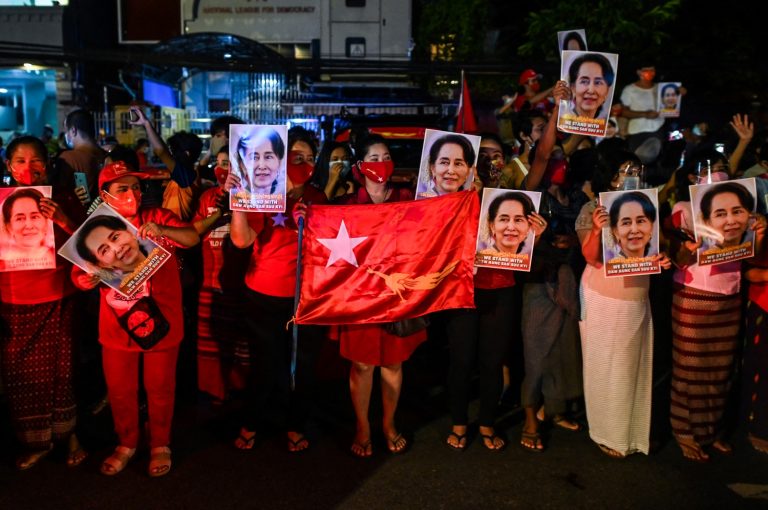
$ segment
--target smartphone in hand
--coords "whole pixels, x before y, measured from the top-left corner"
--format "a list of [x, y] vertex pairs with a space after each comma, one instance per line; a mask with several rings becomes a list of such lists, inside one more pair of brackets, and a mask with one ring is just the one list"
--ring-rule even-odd
[[90, 198], [87, 179], [85, 172], [74, 172], [74, 178], [75, 188], [81, 187], [85, 190], [85, 194], [88, 202], [90, 202]]

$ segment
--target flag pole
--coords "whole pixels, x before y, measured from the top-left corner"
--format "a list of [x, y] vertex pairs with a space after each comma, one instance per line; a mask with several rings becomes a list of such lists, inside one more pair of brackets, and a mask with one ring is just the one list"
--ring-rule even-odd
[[297, 310], [299, 301], [301, 286], [301, 274], [302, 252], [304, 225], [304, 216], [298, 217], [298, 243], [297, 260], [296, 279], [294, 301], [293, 314], [294, 318], [293, 323], [291, 350], [290, 375], [290, 386], [291, 392], [295, 390], [297, 359], [298, 337], [298, 325], [295, 320]]
[[464, 134], [465, 128], [465, 115], [462, 110], [467, 106], [463, 104], [464, 98], [465, 74], [464, 69], [461, 69], [461, 74], [460, 78], [461, 82], [459, 103], [460, 107], [460, 119], [457, 121], [461, 122], [460, 132]]

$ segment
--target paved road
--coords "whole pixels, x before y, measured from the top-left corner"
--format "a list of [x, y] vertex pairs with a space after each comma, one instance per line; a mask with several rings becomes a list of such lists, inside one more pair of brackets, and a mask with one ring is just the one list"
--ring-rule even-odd
[[86, 414], [81, 420], [82, 434], [92, 454], [85, 464], [74, 470], [66, 469], [61, 458], [50, 456], [29, 472], [15, 472], [6, 418], [0, 419], [0, 509], [271, 509], [343, 509], [608, 508], [652, 508], [697, 509], [768, 508], [768, 457], [751, 450], [740, 432], [734, 435], [735, 453], [730, 456], [714, 455], [710, 464], [697, 464], [684, 460], [674, 442], [665, 442], [653, 456], [636, 455], [624, 460], [614, 460], [601, 453], [584, 432], [553, 430], [547, 439], [548, 450], [542, 454], [529, 453], [517, 446], [521, 430], [521, 412], [513, 407], [505, 407], [499, 428], [509, 437], [509, 447], [501, 453], [487, 452], [476, 436], [465, 453], [453, 452], [442, 443], [449, 426], [442, 383], [444, 375], [433, 368], [444, 365], [444, 348], [425, 344], [407, 366], [406, 383], [398, 421], [411, 440], [410, 452], [397, 456], [388, 454], [380, 437], [373, 458], [362, 461], [347, 453], [354, 426], [345, 380], [333, 367], [319, 384], [321, 394], [310, 430], [312, 449], [300, 454], [288, 454], [274, 416], [268, 418], [253, 452], [237, 452], [230, 444], [237, 430], [237, 405], [215, 407], [189, 390], [179, 397], [175, 426], [173, 470], [167, 477], [152, 480], [146, 475], [147, 453], [136, 457], [122, 474], [110, 479], [98, 473], [98, 465], [114, 445], [108, 410], [95, 417]]

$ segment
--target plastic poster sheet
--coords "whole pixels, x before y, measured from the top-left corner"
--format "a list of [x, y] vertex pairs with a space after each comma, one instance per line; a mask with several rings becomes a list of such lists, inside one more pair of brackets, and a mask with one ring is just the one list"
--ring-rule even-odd
[[753, 215], [757, 199], [755, 178], [750, 178], [689, 186], [694, 220], [694, 230], [697, 241], [701, 240], [701, 246], [697, 252], [699, 265], [710, 265], [748, 258], [754, 256], [754, 243], [755, 235], [751, 227], [754, 221]]
[[2, 207], [3, 220], [0, 229], [0, 271], [14, 271], [47, 269], [56, 268], [56, 258], [53, 222], [42, 214], [39, 204], [40, 198], [50, 198], [52, 191], [51, 186], [35, 186], [33, 187], [20, 187], [0, 188], [0, 207]]
[[283, 125], [231, 125], [229, 136], [230, 170], [240, 177], [240, 186], [230, 190], [230, 210], [257, 212], [286, 212], [287, 158], [288, 153], [287, 136], [287, 127]]
[[661, 82], [657, 84], [657, 100], [658, 110], [661, 117], [679, 117], [680, 115], [682, 96], [680, 92], [681, 84], [680, 82]]
[[529, 225], [528, 214], [538, 211], [541, 198], [541, 192], [515, 191], [506, 189], [484, 188], [479, 221], [476, 245], [475, 266], [530, 272], [535, 236], [534, 229]]
[[557, 128], [564, 132], [592, 136], [605, 137], [616, 81], [616, 75], [618, 67], [618, 54], [566, 50], [562, 52], [561, 79], [569, 84], [571, 92], [571, 100], [560, 100]]
[[559, 53], [561, 53], [566, 50], [579, 51], [588, 51], [586, 34], [584, 29], [575, 29], [573, 30], [557, 31]]
[[137, 228], [105, 204], [101, 204], [59, 250], [59, 254], [87, 272], [98, 275], [102, 282], [124, 296], [129, 298], [139, 290], [172, 255], [152, 240], [137, 238]]
[[652, 189], [599, 193], [600, 204], [606, 208], [609, 214], [609, 225], [603, 228], [602, 235], [603, 258], [606, 277], [619, 277], [661, 273], [661, 269], [656, 256], [659, 254], [659, 214], [657, 190]]
[[473, 182], [476, 169], [477, 157], [479, 153], [480, 136], [426, 129], [423, 148], [420, 163], [415, 199], [429, 198], [447, 194], [452, 192], [470, 189]]

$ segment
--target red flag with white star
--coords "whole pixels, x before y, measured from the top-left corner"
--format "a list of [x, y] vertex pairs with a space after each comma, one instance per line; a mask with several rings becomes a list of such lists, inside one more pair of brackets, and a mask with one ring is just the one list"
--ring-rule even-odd
[[343, 324], [384, 323], [417, 317], [440, 310], [456, 308], [474, 308], [473, 268], [479, 204], [475, 191], [465, 191], [425, 200], [366, 205], [332, 206], [313, 206], [309, 208], [304, 234], [300, 298], [295, 321], [300, 324]]

